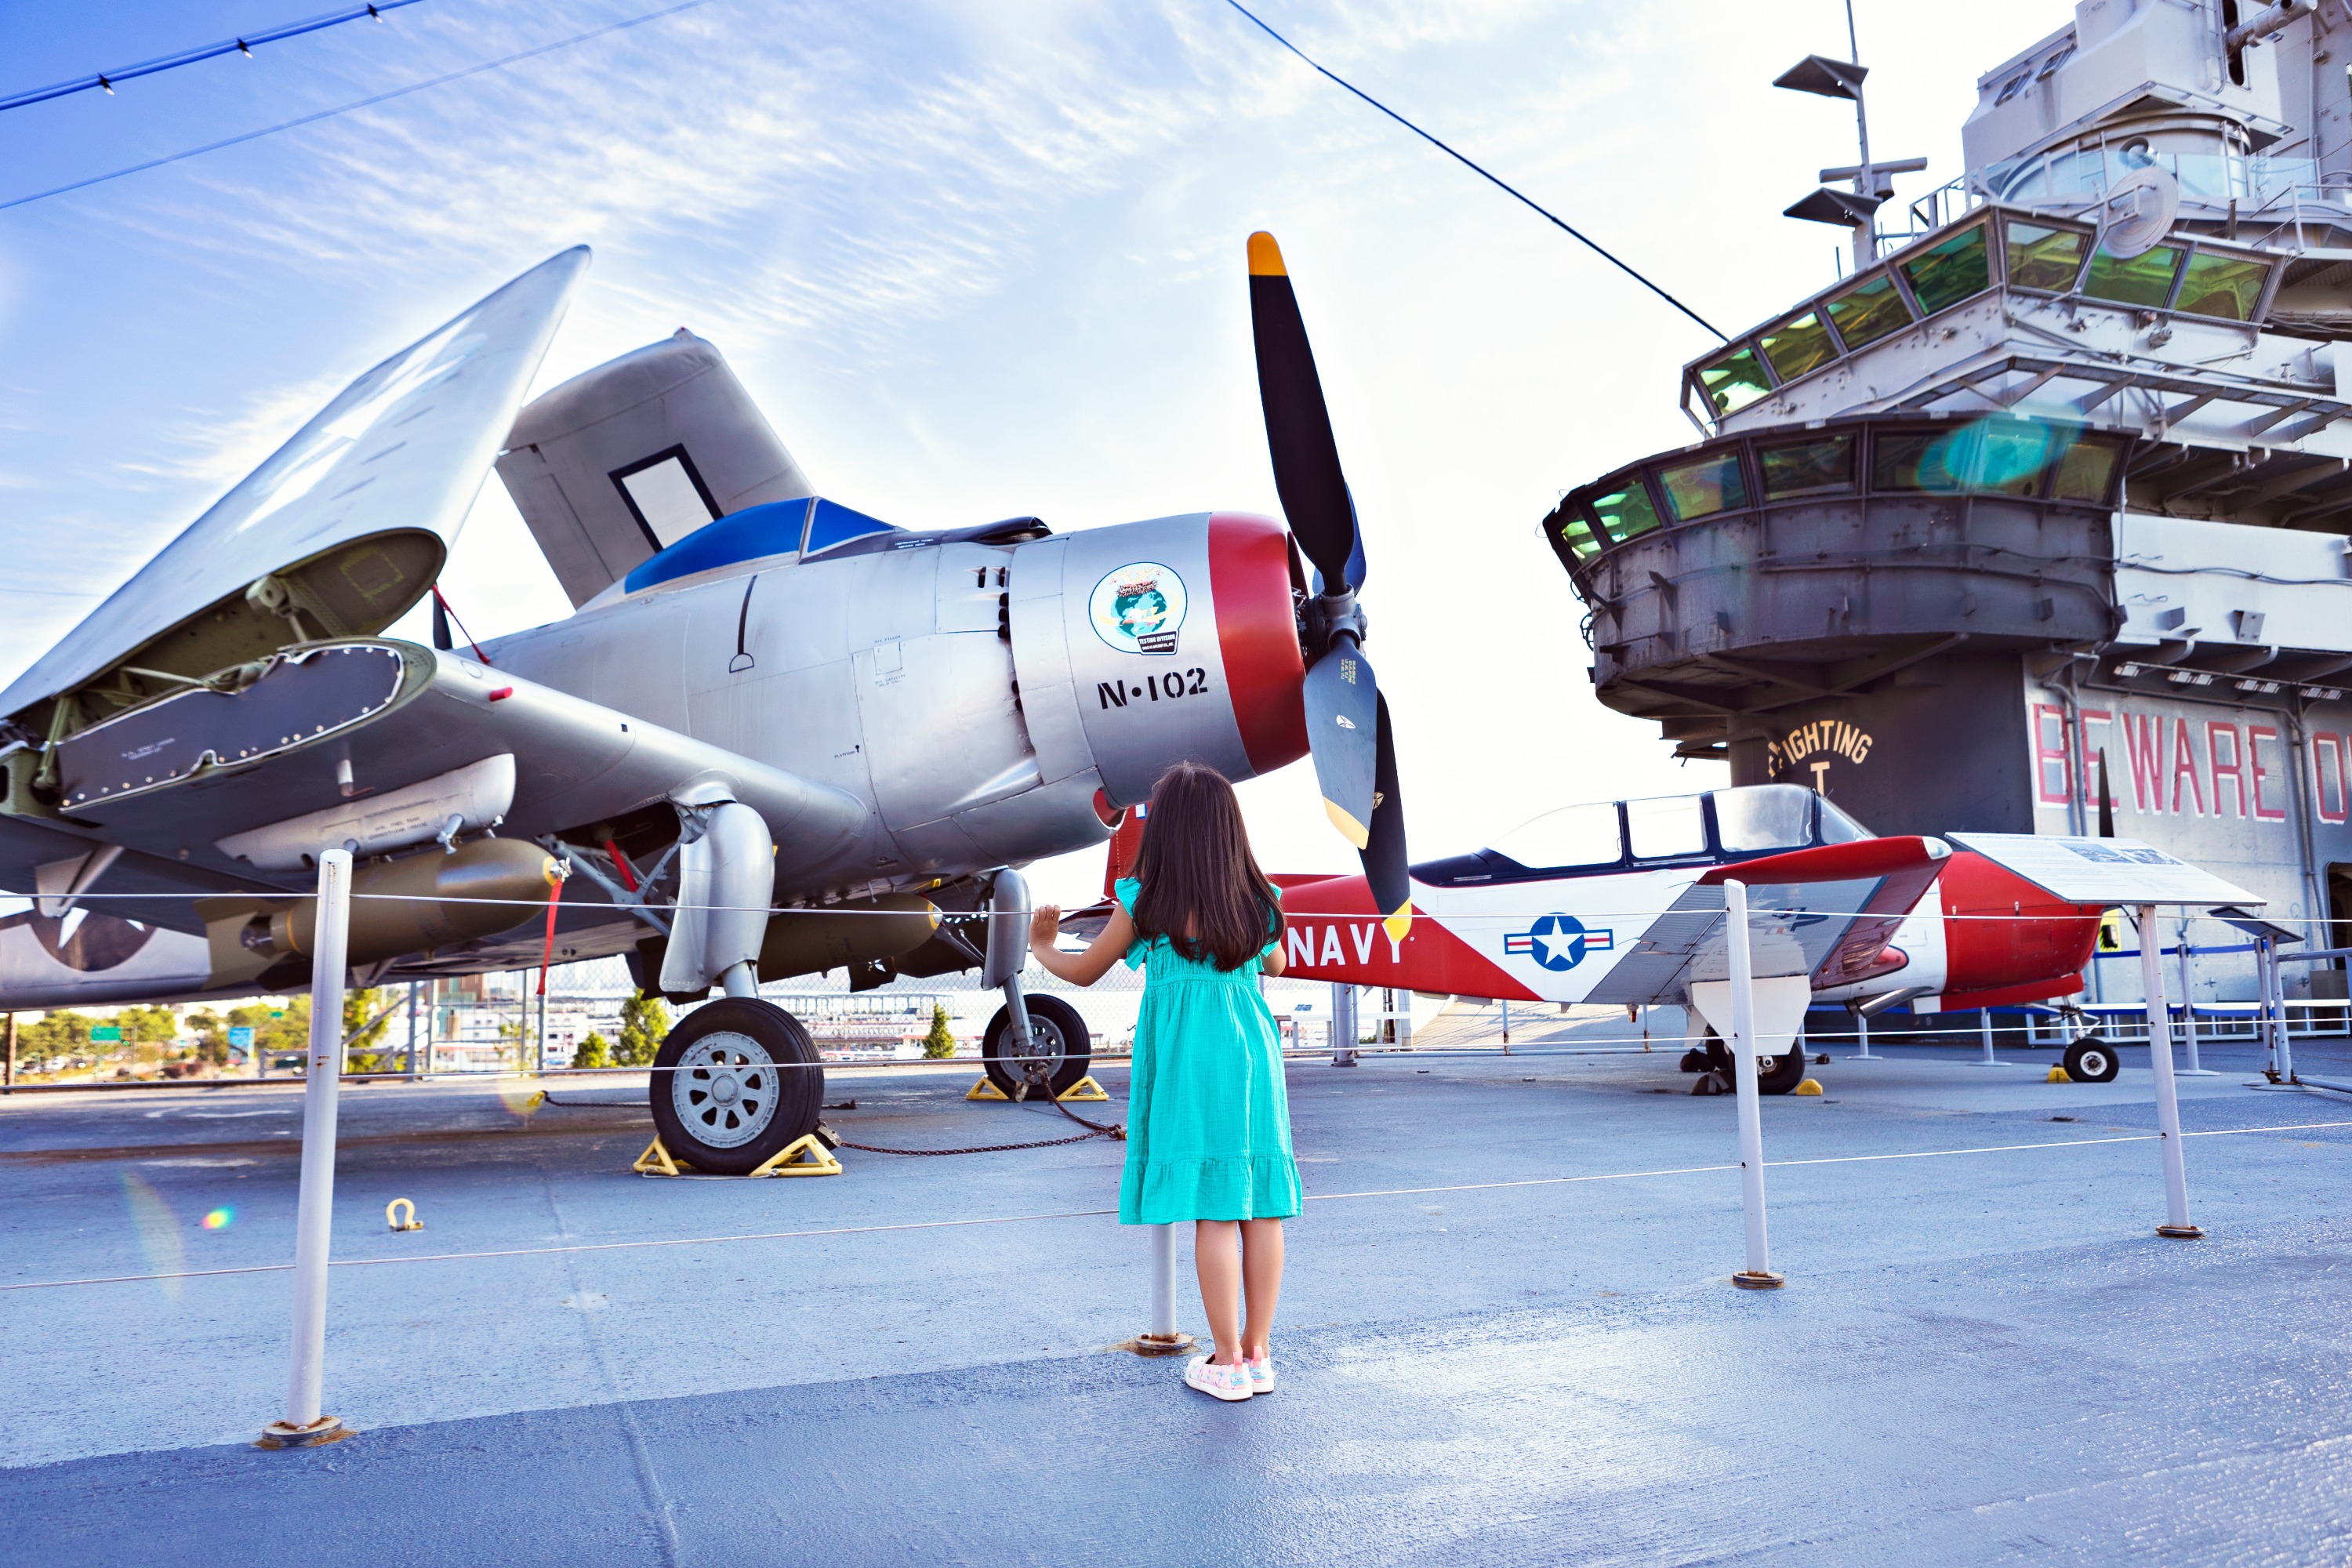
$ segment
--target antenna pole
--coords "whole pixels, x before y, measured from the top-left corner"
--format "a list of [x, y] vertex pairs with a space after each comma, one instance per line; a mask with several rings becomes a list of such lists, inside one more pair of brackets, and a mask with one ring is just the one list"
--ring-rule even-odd
[[[1867, 198], [1874, 195], [1875, 176], [1872, 164], [1863, 86], [1858, 80], [1853, 86], [1860, 157], [1854, 178], [1854, 188], [1857, 195]], [[1875, 262], [1875, 209], [1857, 221], [1853, 228], [1853, 266], [1857, 274]], [[1849, 23], [1851, 42], [1851, 6], [1849, 3]]]

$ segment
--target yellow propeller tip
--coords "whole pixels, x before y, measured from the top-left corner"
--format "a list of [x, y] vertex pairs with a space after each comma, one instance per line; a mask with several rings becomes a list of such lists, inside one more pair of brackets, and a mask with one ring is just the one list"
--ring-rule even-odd
[[1400, 943], [1405, 940], [1411, 929], [1413, 917], [1409, 901], [1404, 907], [1385, 918], [1382, 923], [1385, 931], [1391, 942]]
[[1370, 835], [1368, 826], [1356, 819], [1348, 812], [1326, 798], [1324, 805], [1328, 818], [1340, 834], [1358, 850], [1368, 848]]
[[1249, 271], [1252, 276], [1286, 276], [1286, 268], [1276, 240], [1270, 233], [1261, 231], [1251, 234], [1247, 244]]

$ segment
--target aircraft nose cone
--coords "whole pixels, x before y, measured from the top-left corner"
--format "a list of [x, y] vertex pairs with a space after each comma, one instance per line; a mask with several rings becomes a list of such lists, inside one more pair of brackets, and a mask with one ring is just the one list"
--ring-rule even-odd
[[1211, 578], [1219, 643], [1233, 712], [1252, 772], [1261, 775], [1307, 754], [1301, 694], [1305, 672], [1292, 596], [1291, 550], [1288, 531], [1274, 520], [1245, 513], [1213, 513], [1208, 528]]

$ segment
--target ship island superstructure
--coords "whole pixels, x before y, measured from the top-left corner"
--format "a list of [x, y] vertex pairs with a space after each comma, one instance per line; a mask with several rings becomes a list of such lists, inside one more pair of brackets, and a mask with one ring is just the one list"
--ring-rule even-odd
[[[2070, 24], [1984, 75], [1963, 135], [1966, 174], [1908, 205], [1908, 227], [1888, 231], [1892, 175], [1924, 164], [1862, 161], [1789, 212], [1855, 230], [1853, 271], [1684, 367], [1683, 405], [1703, 437], [1571, 489], [1543, 526], [1585, 605], [1596, 693], [1614, 710], [1656, 721], [1681, 755], [1727, 760], [1735, 784], [1807, 783], [1881, 832], [2026, 831], [2137, 837], [2261, 890], [2324, 947], [2352, 942], [2352, 8], [2346, 0], [2084, 0]], [[1862, 101], [1862, 67], [1811, 56], [1776, 85]], [[2200, 996], [2252, 996], [2252, 961], [2202, 964]], [[2289, 994], [2343, 995], [2340, 968], [2288, 966]]]

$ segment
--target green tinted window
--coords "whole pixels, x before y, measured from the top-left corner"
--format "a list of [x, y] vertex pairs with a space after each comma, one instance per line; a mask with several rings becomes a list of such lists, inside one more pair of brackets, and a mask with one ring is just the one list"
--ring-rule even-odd
[[1646, 490], [1636, 475], [1623, 489], [1601, 496], [1591, 504], [1599, 525], [1612, 542], [1622, 543], [1660, 528], [1660, 520]]
[[1985, 289], [1991, 285], [1985, 225], [1979, 223], [1901, 264], [1903, 271], [1924, 311], [1932, 314]]
[[2128, 305], [2159, 307], [2167, 301], [2183, 255], [2179, 247], [2166, 244], [2130, 259], [2118, 259], [2103, 248], [2094, 254], [2083, 291], [2090, 297]]
[[1839, 350], [1821, 315], [1809, 311], [1766, 331], [1761, 337], [1761, 346], [1774, 372], [1784, 382], [1805, 374], [1836, 358]]
[[1958, 488], [1941, 464], [1941, 452], [1929, 453], [1939, 438], [1936, 432], [1900, 432], [1881, 430], [1875, 434], [1873, 446], [1872, 489], [1878, 490], [1951, 489]]
[[1809, 496], [1852, 492], [1853, 486], [1853, 437], [1842, 435], [1799, 444], [1762, 448], [1759, 454], [1767, 499], [1777, 500]]
[[2011, 287], [2063, 292], [2072, 289], [2080, 267], [2088, 237], [2077, 231], [2059, 229], [2011, 220], [2006, 224], [2008, 274]]
[[1690, 462], [1662, 468], [1658, 477], [1676, 520], [1685, 521], [1726, 510], [1742, 509], [1748, 503], [1737, 450], [1716, 453]]
[[2060, 459], [2051, 494], [2055, 500], [2102, 502], [2106, 498], [2121, 448], [2105, 441], [2080, 441], [2072, 446]]
[[1763, 368], [1753, 351], [1744, 347], [1699, 367], [1697, 374], [1702, 388], [1717, 416], [1736, 412], [1768, 394], [1771, 388]]
[[2268, 273], [2267, 264], [2259, 261], [2215, 254], [2200, 253], [2190, 256], [2176, 308], [2184, 312], [2238, 321], [2250, 320], [2261, 296]]
[[1563, 507], [1560, 537], [1579, 561], [1589, 559], [1603, 549], [1604, 542], [1596, 532], [1588, 517], [1579, 509]]
[[1882, 272], [1868, 277], [1829, 301], [1826, 308], [1839, 336], [1850, 351], [1861, 348], [1910, 324], [1913, 317], [1889, 276]]

